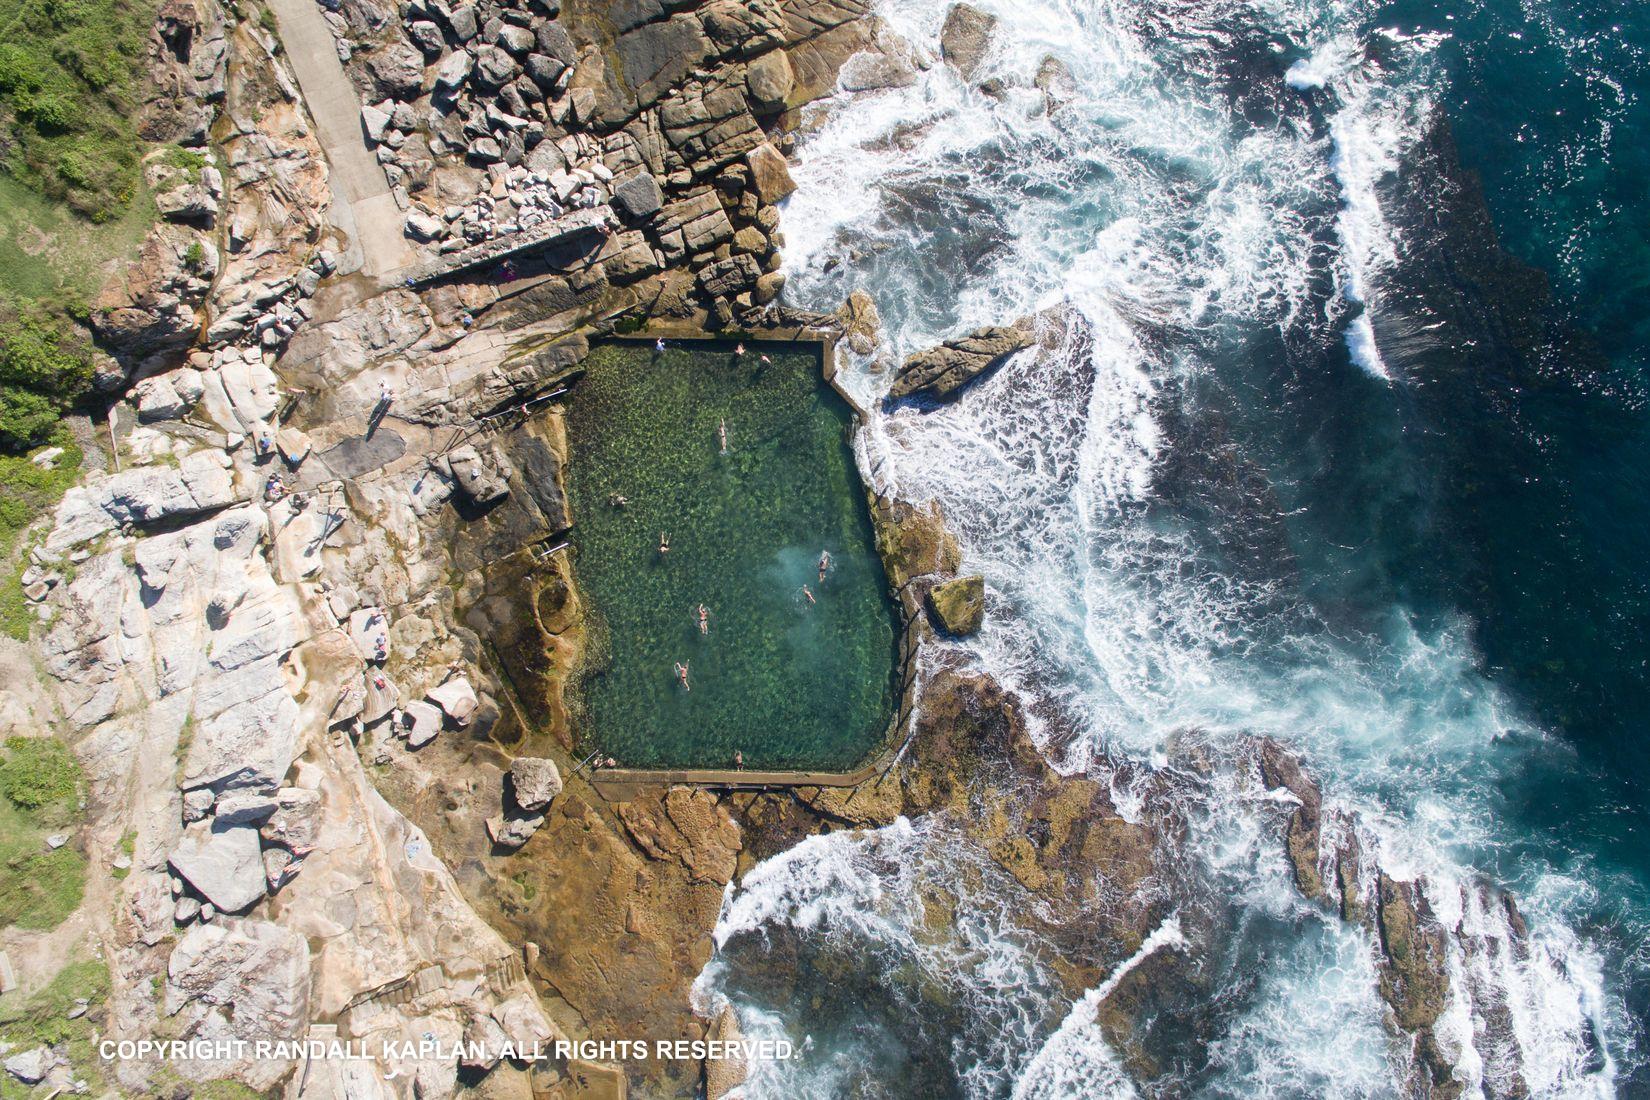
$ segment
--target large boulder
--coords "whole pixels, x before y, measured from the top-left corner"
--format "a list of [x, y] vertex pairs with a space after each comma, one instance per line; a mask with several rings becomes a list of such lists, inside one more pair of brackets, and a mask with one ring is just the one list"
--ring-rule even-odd
[[984, 577], [978, 574], [951, 579], [936, 585], [928, 592], [928, 608], [933, 619], [947, 634], [965, 636], [977, 633], [983, 622], [984, 600]]
[[795, 85], [795, 76], [787, 54], [782, 50], [775, 50], [752, 61], [746, 71], [746, 89], [753, 108], [762, 112], [771, 112], [783, 108]]
[[613, 189], [612, 206], [622, 214], [636, 221], [647, 219], [659, 211], [663, 203], [663, 194], [656, 179], [644, 170], [616, 184]]
[[[745, 1083], [749, 1070], [745, 1059], [741, 1054], [726, 1058], [705, 1060], [705, 1100], [723, 1100]], [[729, 1045], [726, 1049], [737, 1050], [744, 1037], [732, 1004], [725, 1004], [712, 1024], [708, 1038]]]
[[542, 811], [563, 790], [563, 782], [556, 764], [552, 760], [545, 758], [520, 757], [513, 761], [510, 774], [516, 802], [524, 811]]
[[920, 395], [941, 401], [953, 399], [964, 385], [998, 367], [1016, 352], [1033, 343], [1033, 336], [1022, 327], [987, 326], [933, 348], [911, 355], [900, 368], [889, 393], [890, 399], [899, 400]]
[[997, 21], [996, 17], [966, 3], [957, 3], [949, 10], [940, 35], [941, 56], [965, 79], [971, 79], [989, 49]]
[[795, 191], [796, 186], [790, 175], [784, 156], [770, 143], [765, 142], [746, 154], [745, 160], [752, 177], [751, 185], [762, 203], [775, 204]]
[[429, 691], [426, 697], [444, 712], [448, 719], [458, 726], [466, 725], [474, 715], [479, 703], [476, 693], [467, 677], [457, 676]]
[[371, 58], [367, 66], [381, 99], [385, 97], [400, 100], [415, 99], [420, 94], [424, 73], [424, 60], [422, 54], [409, 43], [396, 41], [388, 44]]
[[193, 1003], [202, 1016], [217, 1020], [204, 1026], [210, 1035], [248, 1039], [298, 1039], [308, 1024], [310, 951], [303, 935], [263, 920], [246, 920], [227, 925], [221, 922], [194, 925], [180, 940], [168, 960], [163, 1011], [171, 1017]]
[[172, 869], [222, 912], [239, 914], [266, 896], [266, 888], [260, 850], [258, 829], [250, 825], [203, 821], [189, 827], [168, 858]]

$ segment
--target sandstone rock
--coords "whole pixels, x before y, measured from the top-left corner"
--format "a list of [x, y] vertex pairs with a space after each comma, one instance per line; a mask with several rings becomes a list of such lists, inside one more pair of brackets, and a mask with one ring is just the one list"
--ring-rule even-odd
[[4, 1062], [5, 1069], [14, 1078], [27, 1085], [34, 1085], [42, 1080], [55, 1062], [55, 1057], [48, 1046], [41, 1046], [7, 1057]]
[[443, 683], [429, 692], [427, 698], [441, 709], [454, 724], [460, 726], [467, 725], [478, 707], [478, 700], [474, 689], [467, 677], [458, 676]]
[[289, 787], [276, 791], [275, 798], [276, 810], [260, 829], [261, 838], [268, 843], [283, 845], [300, 854], [314, 847], [318, 842], [321, 828], [320, 793], [314, 790]]
[[421, 91], [424, 71], [423, 56], [414, 48], [405, 42], [393, 41], [377, 52], [369, 61], [367, 66], [380, 96], [395, 99], [415, 99]]
[[777, 299], [782, 292], [786, 282], [786, 277], [784, 273], [779, 271], [765, 273], [757, 278], [754, 289], [754, 299], [757, 304], [764, 305]]
[[558, 1034], [546, 1017], [530, 990], [520, 990], [494, 1008], [492, 1016], [517, 1051], [530, 1051], [536, 1046], [548, 1044]]
[[909, 357], [901, 367], [890, 391], [890, 399], [897, 400], [920, 395], [938, 400], [952, 400], [966, 383], [998, 367], [1016, 352], [1033, 344], [1033, 336], [1020, 328], [988, 326]]
[[445, 456], [444, 461], [458, 491], [475, 504], [484, 505], [500, 500], [509, 494], [508, 482], [495, 467], [497, 455], [488, 456], [494, 461], [485, 460], [475, 446], [466, 444], [453, 450]]
[[544, 822], [544, 817], [540, 814], [507, 812], [487, 819], [486, 828], [489, 836], [495, 845], [507, 849], [519, 848], [527, 842]]
[[249, 908], [266, 894], [260, 854], [258, 830], [247, 825], [222, 825], [202, 821], [188, 828], [169, 857], [171, 868], [223, 912], [237, 913]]
[[444, 37], [438, 24], [428, 20], [418, 19], [409, 22], [406, 29], [409, 37], [428, 59], [440, 55], [444, 45]]
[[873, 501], [872, 514], [879, 554], [884, 562], [891, 585], [900, 590], [914, 577], [938, 573], [955, 572], [960, 562], [960, 551], [954, 538], [945, 528], [943, 514], [937, 501], [920, 509], [902, 500], [879, 497]]
[[149, 230], [135, 262], [124, 266], [101, 289], [93, 305], [90, 323], [99, 340], [122, 361], [132, 363], [153, 355], [178, 352], [193, 343], [200, 326], [199, 309], [218, 270], [219, 256], [211, 241], [187, 226], [160, 223]]
[[[704, 1063], [705, 1089], [706, 1100], [723, 1100], [745, 1082], [749, 1069], [743, 1056], [719, 1059], [706, 1059]], [[732, 1004], [725, 1004], [712, 1024], [707, 1039], [737, 1045], [744, 1037]], [[727, 1049], [737, 1049], [736, 1045]]]
[[468, 51], [458, 50], [449, 55], [441, 62], [435, 77], [435, 83], [438, 88], [451, 91], [460, 88], [468, 79], [474, 67], [474, 59]]
[[957, 578], [937, 584], [929, 591], [927, 599], [930, 613], [935, 622], [947, 633], [957, 636], [967, 636], [978, 632], [983, 621], [984, 601], [984, 577], [977, 574]]
[[499, 88], [512, 82], [521, 74], [521, 66], [507, 51], [496, 46], [486, 45], [478, 49], [475, 54], [474, 79], [485, 87]]
[[421, 700], [408, 703], [403, 712], [403, 719], [409, 748], [416, 749], [428, 743], [438, 735], [442, 727], [442, 712], [435, 705]]
[[201, 905], [199, 901], [190, 897], [182, 897], [177, 900], [173, 910], [173, 917], [174, 923], [181, 926], [186, 925], [197, 919], [201, 910]]
[[308, 1025], [310, 952], [303, 935], [262, 920], [246, 920], [230, 924], [197, 924], [184, 934], [168, 960], [163, 1011], [172, 1016], [192, 1005], [217, 1022], [213, 1030], [227, 1038], [296, 1040]]
[[389, 125], [395, 104], [387, 100], [380, 104], [363, 106], [361, 110], [362, 126], [369, 139], [376, 144], [383, 141], [385, 132]]
[[553, 760], [544, 758], [518, 757], [511, 765], [511, 777], [516, 804], [526, 811], [535, 812], [544, 810], [563, 789], [563, 781]]
[[645, 24], [619, 37], [613, 47], [625, 85], [641, 107], [651, 106], [667, 91], [677, 86], [712, 53], [710, 42], [697, 18], [684, 13], [665, 20]]
[[613, 190], [612, 202], [615, 209], [631, 219], [639, 221], [647, 219], [660, 210], [663, 203], [663, 195], [657, 181], [648, 173], [642, 171], [618, 183]]
[[972, 78], [990, 47], [997, 22], [997, 18], [966, 3], [957, 3], [949, 10], [940, 35], [941, 56], [966, 80]]
[[508, 1042], [508, 1037], [502, 1027], [489, 1015], [477, 1015], [470, 1018], [464, 1033], [465, 1052], [460, 1064], [467, 1069], [484, 1071], [492, 1069], [501, 1059], [503, 1049]]
[[795, 84], [794, 73], [787, 55], [783, 50], [776, 50], [755, 59], [747, 68], [746, 79], [747, 92], [754, 108], [767, 113], [782, 109]]
[[1323, 900], [1327, 894], [1319, 867], [1321, 824], [1321, 795], [1317, 784], [1305, 775], [1298, 761], [1278, 743], [1268, 738], [1262, 742], [1259, 754], [1259, 769], [1263, 781], [1269, 789], [1289, 791], [1299, 802], [1286, 827], [1285, 843], [1298, 889], [1310, 900]]
[[407, 236], [422, 242], [429, 242], [437, 239], [445, 233], [445, 225], [442, 220], [427, 212], [413, 207], [405, 217], [404, 228]]
[[751, 171], [753, 188], [762, 202], [768, 204], [776, 203], [793, 192], [796, 186], [790, 175], [784, 156], [770, 143], [763, 143], [745, 155], [745, 162]]
[[218, 827], [237, 825], [259, 826], [266, 822], [277, 810], [279, 804], [270, 796], [246, 792], [229, 792], [216, 801], [214, 815]]

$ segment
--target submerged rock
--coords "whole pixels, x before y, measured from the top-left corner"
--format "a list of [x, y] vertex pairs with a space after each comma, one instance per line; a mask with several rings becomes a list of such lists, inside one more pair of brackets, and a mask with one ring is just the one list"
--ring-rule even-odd
[[937, 584], [929, 591], [927, 601], [931, 616], [944, 631], [952, 635], [965, 636], [977, 633], [982, 624], [984, 607], [984, 576], [976, 574], [957, 578]]
[[1032, 334], [1023, 327], [987, 326], [933, 348], [911, 355], [901, 366], [889, 394], [891, 401], [923, 396], [942, 401], [953, 399], [964, 385], [1002, 365], [1010, 356], [1035, 342]]
[[990, 47], [997, 22], [996, 17], [966, 3], [957, 3], [949, 10], [940, 35], [941, 56], [966, 80], [973, 76]]

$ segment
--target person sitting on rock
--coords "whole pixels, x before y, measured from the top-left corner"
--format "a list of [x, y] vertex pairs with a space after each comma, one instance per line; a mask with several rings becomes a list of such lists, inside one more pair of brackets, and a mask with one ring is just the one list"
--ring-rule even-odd
[[676, 662], [675, 667], [676, 677], [685, 691], [691, 691], [688, 676], [688, 664], [684, 662]]

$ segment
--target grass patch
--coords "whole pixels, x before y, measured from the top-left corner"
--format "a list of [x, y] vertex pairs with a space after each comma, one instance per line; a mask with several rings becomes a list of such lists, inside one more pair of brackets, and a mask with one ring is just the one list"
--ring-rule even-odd
[[8, 738], [0, 766], [0, 881], [0, 926], [11, 925], [31, 929], [48, 929], [56, 926], [79, 906], [85, 890], [86, 860], [73, 846], [67, 844], [50, 851], [45, 842], [46, 835], [70, 827], [80, 812], [81, 772], [66, 745], [54, 738]]
[[135, 125], [146, 33], [153, 19], [154, 6], [141, 0], [0, 0], [0, 103], [8, 109], [3, 123], [6, 171], [27, 186], [93, 220], [102, 222], [117, 216], [139, 190], [141, 143]]
[[42, 469], [25, 456], [0, 454], [0, 631], [13, 638], [26, 641], [34, 618], [22, 592], [21, 575], [27, 565], [23, 536], [29, 525], [52, 508], [78, 477], [83, 455], [71, 442], [51, 469]]
[[19, 809], [34, 812], [43, 818], [52, 819], [71, 814], [78, 803], [81, 772], [68, 747], [53, 737], [14, 737], [6, 740], [4, 760], [0, 760], [0, 792]]
[[[78, 1078], [86, 1079], [94, 1094], [101, 1090], [102, 1074], [94, 1043], [95, 1024], [93, 1018], [110, 993], [110, 977], [107, 967], [101, 962], [86, 960], [65, 965], [47, 985], [25, 1000], [0, 1009], [0, 1043], [9, 1044], [14, 1051], [29, 1050], [41, 1045], [63, 1046]], [[5, 1083], [18, 1089], [4, 1093], [7, 1100], [14, 1096], [26, 1096], [30, 1093], [7, 1075]], [[68, 1018], [82, 998], [89, 1003], [88, 1011], [75, 1019]]]

